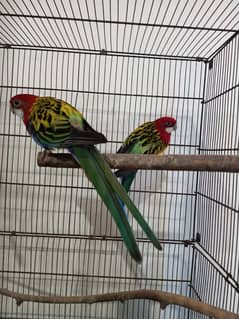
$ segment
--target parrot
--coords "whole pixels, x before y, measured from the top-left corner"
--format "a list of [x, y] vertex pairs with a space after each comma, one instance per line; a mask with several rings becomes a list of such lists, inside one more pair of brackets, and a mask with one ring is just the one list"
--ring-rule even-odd
[[10, 110], [22, 119], [28, 132], [35, 142], [49, 152], [53, 149], [58, 148], [63, 148], [67, 149], [82, 168], [110, 212], [116, 224], [127, 249], [134, 260], [138, 263], [142, 263], [142, 256], [137, 244], [133, 231], [126, 216], [121, 204], [122, 202], [126, 205], [149, 239], [158, 250], [162, 250], [161, 244], [151, 228], [148, 224], [110, 168], [108, 164], [94, 144], [107, 143], [106, 137], [92, 128], [79, 110], [65, 101], [53, 97], [45, 96], [39, 96], [21, 93], [10, 98]]
[[[176, 128], [176, 119], [172, 117], [165, 116], [152, 121], [147, 122], [141, 125], [134, 130], [125, 140], [122, 145], [118, 150], [117, 153], [142, 154], [159, 154], [163, 153], [168, 146], [170, 142], [171, 134]], [[127, 193], [129, 192], [132, 183], [136, 176], [137, 170], [119, 170], [115, 172], [116, 176], [120, 178], [121, 182]]]

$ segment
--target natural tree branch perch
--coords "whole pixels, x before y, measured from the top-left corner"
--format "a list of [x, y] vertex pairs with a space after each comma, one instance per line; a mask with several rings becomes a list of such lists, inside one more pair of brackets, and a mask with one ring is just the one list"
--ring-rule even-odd
[[17, 305], [19, 305], [24, 302], [50, 303], [57, 304], [78, 304], [83, 303], [90, 304], [99, 302], [124, 301], [134, 299], [148, 299], [160, 302], [162, 310], [168, 305], [172, 304], [188, 308], [194, 311], [199, 312], [206, 315], [211, 316], [216, 319], [239, 319], [238, 315], [234, 313], [220, 309], [215, 307], [190, 298], [179, 295], [159, 291], [155, 290], [144, 290], [128, 291], [108, 293], [103, 294], [99, 295], [85, 296], [38, 296], [16, 293], [3, 288], [0, 289], [0, 294], [16, 299]]
[[[198, 171], [214, 171], [235, 172], [239, 172], [239, 156], [206, 155], [165, 155], [161, 156], [155, 155], [142, 155], [120, 154], [103, 154], [105, 158], [111, 167], [111, 168], [124, 169], [142, 169], [165, 170], [175, 170]], [[50, 167], [73, 168], [79, 168], [79, 166], [70, 154], [62, 154], [39, 152], [37, 161], [39, 166]]]

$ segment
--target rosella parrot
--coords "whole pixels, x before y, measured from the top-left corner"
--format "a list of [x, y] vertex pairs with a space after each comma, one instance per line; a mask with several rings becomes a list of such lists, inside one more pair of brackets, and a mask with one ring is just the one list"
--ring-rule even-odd
[[149, 239], [158, 250], [162, 249], [159, 241], [146, 221], [127, 194], [125, 190], [112, 172], [109, 166], [95, 146], [93, 144], [104, 143], [107, 141], [104, 135], [94, 130], [88, 123], [77, 109], [66, 102], [62, 100], [51, 97], [43, 97], [27, 94], [20, 94], [11, 98], [10, 103], [11, 111], [22, 118], [28, 132], [35, 141], [39, 145], [47, 150], [58, 148], [66, 148], [80, 165], [102, 199], [112, 215], [121, 234], [123, 240], [129, 252], [136, 262], [140, 263], [143, 260], [133, 233], [121, 203], [124, 203], [142, 228]]
[[[170, 139], [172, 131], [176, 129], [176, 119], [169, 117], [162, 117], [154, 121], [148, 122], [141, 125], [132, 132], [126, 139], [121, 147], [119, 148], [118, 153], [143, 154], [158, 154], [163, 153], [170, 143]], [[129, 192], [132, 183], [136, 175], [137, 170], [119, 170], [114, 174], [121, 179], [121, 182], [126, 191]]]

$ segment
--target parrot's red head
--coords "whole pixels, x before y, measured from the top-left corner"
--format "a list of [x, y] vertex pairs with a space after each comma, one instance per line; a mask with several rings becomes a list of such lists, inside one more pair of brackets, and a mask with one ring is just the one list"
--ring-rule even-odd
[[170, 140], [171, 133], [176, 129], [176, 119], [175, 119], [171, 117], [162, 117], [156, 120], [155, 121], [155, 125], [156, 129], [159, 133], [160, 134], [160, 138], [165, 142], [163, 143], [169, 144]]
[[37, 98], [37, 96], [28, 94], [19, 94], [15, 96], [13, 96], [10, 100], [10, 107], [12, 112], [21, 118], [22, 118], [25, 124], [26, 125], [27, 125], [30, 113], [32, 109], [32, 107], [34, 103]]

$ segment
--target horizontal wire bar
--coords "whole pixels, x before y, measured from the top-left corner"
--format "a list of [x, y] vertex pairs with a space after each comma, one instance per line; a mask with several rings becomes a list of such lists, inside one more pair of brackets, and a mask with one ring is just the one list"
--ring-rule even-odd
[[[0, 136], [7, 137], [16, 137], [27, 138], [31, 138], [31, 136], [30, 135], [16, 134], [0, 133]], [[171, 145], [170, 143], [170, 146], [185, 147], [191, 148], [195, 148], [199, 149], [199, 145], [191, 144], [176, 144], [172, 143]], [[122, 144], [123, 141], [111, 140], [107, 140], [107, 143]]]
[[239, 292], [239, 284], [236, 279], [234, 279], [230, 273], [228, 273], [226, 269], [209, 253], [201, 244], [195, 242], [194, 247], [212, 266], [223, 276], [223, 278], [238, 292]]
[[40, 87], [36, 87], [16, 86], [4, 85], [0, 85], [0, 88], [8, 89], [9, 88], [14, 89], [12, 88], [19, 89], [23, 89], [23, 90], [27, 89], [42, 90], [46, 91], [44, 90], [63, 92], [72, 92], [86, 94], [102, 95], [117, 96], [137, 97], [154, 98], [177, 99], [190, 100], [196, 100], [203, 101], [202, 97], [179, 96], [161, 95], [143, 94], [139, 94], [114, 92], [92, 91], [84, 90], [68, 89], [50, 88], [44, 87], [46, 88]]
[[15, 44], [11, 43], [0, 43], [0, 48], [14, 49], [29, 50], [39, 51], [58, 52], [77, 53], [91, 55], [97, 55], [116, 56], [120, 57], [141, 58], [156, 59], [169, 60], [192, 61], [199, 62], [203, 62], [205, 63], [209, 60], [205, 57], [185, 56], [162, 55], [158, 54], [141, 53], [124, 51], [105, 50], [104, 48], [100, 50], [94, 49], [88, 49], [64, 47], [58, 47], [34, 45]]
[[200, 148], [197, 150], [201, 151], [205, 151], [216, 152], [231, 151], [239, 151], [239, 148], [212, 148], [214, 149], [210, 148]]
[[[0, 236], [21, 237], [42, 238], [73, 239], [101, 241], [122, 241], [122, 238], [118, 236], [108, 236], [86, 235], [77, 234], [77, 235], [71, 233], [67, 234], [57, 233], [53, 233], [25, 232], [17, 231], [14, 230], [10, 231], [0, 231]], [[187, 247], [194, 244], [195, 240], [181, 240], [169, 239], [163, 238], [165, 239], [159, 239], [162, 243], [171, 245], [186, 245]], [[139, 242], [144, 243], [148, 243], [149, 245], [150, 241], [146, 238], [138, 237], [135, 239]]]
[[230, 88], [224, 91], [217, 95], [216, 95], [213, 97], [207, 100], [203, 100], [202, 103], [205, 104], [206, 104], [226, 94], [236, 89], [237, 88], [239, 88], [239, 83]]
[[207, 195], [200, 192], [198, 192], [196, 191], [195, 193], [200, 196], [210, 200], [211, 201], [212, 201], [220, 205], [221, 206], [237, 213], [239, 213], [239, 210], [235, 209], [236, 208], [230, 207], [230, 206], [223, 203]]
[[[219, 155], [166, 155], [162, 156], [154, 155], [114, 154], [103, 154], [106, 160], [111, 167], [112, 168], [125, 170], [130, 169], [171, 170], [201, 171], [212, 171], [235, 172], [239, 172], [239, 156]], [[39, 152], [37, 162], [39, 166], [44, 167], [76, 168], [79, 168], [79, 165], [70, 154], [62, 153], [57, 153]]]
[[72, 277], [85, 278], [89, 278], [106, 279], [104, 278], [111, 279], [128, 280], [153, 281], [158, 281], [175, 282], [186, 283], [190, 282], [189, 280], [179, 279], [169, 279], [161, 278], [145, 277], [125, 276], [117, 276], [111, 275], [113, 276], [103, 275], [83, 274], [70, 273], [42, 272], [24, 271], [4, 270], [0, 270], [0, 273], [17, 274], [34, 275], [38, 276], [37, 275], [41, 276], [43, 275], [47, 276], [64, 277]]
[[192, 26], [181, 25], [167, 24], [162, 24], [138, 22], [114, 20], [100, 19], [93, 19], [69, 17], [55, 16], [39, 15], [21, 14], [5, 13], [1, 13], [1, 16], [8, 17], [26, 18], [41, 19], [53, 20], [70, 21], [77, 21], [82, 22], [97, 23], [110, 24], [123, 25], [152, 27], [163, 28], [181, 29], [192, 30], [216, 31], [221, 32], [230, 33], [238, 31], [236, 29], [220, 28], [203, 27], [197, 26], [196, 27]]
[[[94, 187], [78, 186], [61, 185], [41, 183], [34, 183], [16, 182], [0, 181], [0, 185], [22, 186], [33, 187], [40, 187], [57, 188], [61, 188], [66, 189], [64, 188], [73, 189], [91, 190], [95, 189]], [[132, 193], [136, 193], [155, 194], [168, 195], [187, 196], [196, 196], [196, 194], [194, 193], [173, 192], [167, 191], [163, 191], [143, 190], [137, 190], [131, 189], [130, 192]]]
[[229, 43], [238, 35], [239, 35], [239, 30], [234, 30], [234, 34], [228, 39], [215, 51], [211, 54], [212, 55], [208, 57], [208, 61], [209, 61], [215, 58]]

